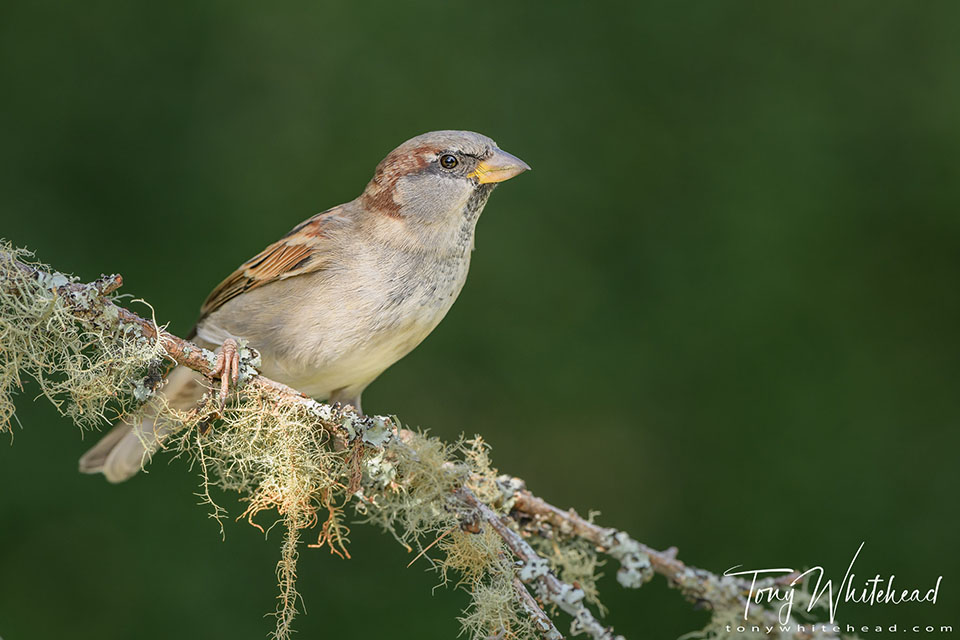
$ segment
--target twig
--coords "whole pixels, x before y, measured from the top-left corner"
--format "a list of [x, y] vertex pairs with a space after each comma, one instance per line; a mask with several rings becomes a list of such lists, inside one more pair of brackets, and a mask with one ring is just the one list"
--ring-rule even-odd
[[531, 617], [541, 633], [543, 637], [549, 640], [563, 640], [563, 637], [552, 621], [529, 592], [526, 587], [519, 578], [514, 577], [514, 587], [523, 608]]
[[455, 527], [451, 527], [438, 536], [435, 540], [421, 550], [414, 559], [409, 562], [406, 568], [410, 568], [419, 558], [424, 556], [431, 548], [437, 544], [444, 538], [451, 533], [457, 528]]
[[[650, 568], [675, 582], [688, 568], [676, 558], [676, 550], [658, 551], [633, 539], [626, 533], [615, 529], [602, 527], [586, 520], [573, 510], [563, 511], [523, 488], [513, 492], [513, 510], [542, 522], [548, 523], [563, 533], [585, 539], [603, 552], [617, 559], [622, 564], [617, 579], [625, 586], [637, 588], [648, 580]], [[523, 480], [511, 478], [510, 483], [514, 486], [523, 486]]]
[[456, 491], [456, 496], [464, 503], [475, 509], [483, 520], [493, 528], [514, 555], [522, 564], [518, 571], [517, 577], [526, 584], [534, 584], [541, 599], [553, 603], [574, 618], [573, 633], [585, 632], [596, 640], [623, 640], [623, 636], [618, 636], [610, 629], [603, 626], [583, 603], [585, 595], [583, 591], [558, 579], [549, 568], [546, 560], [537, 553], [530, 545], [487, 505], [481, 501], [468, 489], [463, 487]]
[[[751, 589], [751, 584], [731, 577], [722, 577], [708, 571], [687, 565], [677, 558], [677, 549], [672, 547], [661, 552], [635, 540], [626, 533], [615, 529], [602, 527], [586, 520], [572, 509], [564, 511], [529, 492], [520, 478], [503, 477], [499, 480], [501, 487], [507, 487], [512, 501], [512, 515], [523, 527], [523, 521], [548, 524], [564, 534], [587, 540], [599, 550], [622, 562], [617, 578], [623, 586], [641, 586], [633, 580], [638, 567], [642, 571], [643, 558], [637, 558], [638, 553], [649, 559], [649, 565], [655, 573], [662, 575], [674, 586], [680, 589], [690, 600], [713, 610], [718, 610], [733, 605], [744, 610], [749, 608], [747, 595]], [[752, 588], [757, 589], [778, 585], [792, 588], [799, 573], [792, 573], [778, 578], [759, 581]], [[761, 608], [755, 608], [756, 614], [770, 626], [781, 624], [775, 612]], [[524, 530], [536, 534], [540, 532], [527, 525]]]

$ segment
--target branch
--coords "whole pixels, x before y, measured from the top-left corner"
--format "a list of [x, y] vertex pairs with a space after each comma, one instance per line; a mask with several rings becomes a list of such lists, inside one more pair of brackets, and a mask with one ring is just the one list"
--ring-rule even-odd
[[520, 579], [515, 577], [514, 580], [514, 587], [523, 607], [532, 618], [543, 636], [549, 640], [557, 640], [562, 638], [562, 634], [557, 629], [553, 622], [531, 595]]
[[[488, 449], [480, 438], [453, 445], [398, 427], [394, 418], [360, 416], [347, 408], [320, 403], [291, 388], [256, 373], [257, 355], [247, 349], [240, 366], [240, 386], [227, 408], [206, 400], [186, 414], [169, 408], [154, 385], [130, 378], [153, 370], [156, 354], [210, 378], [216, 377], [215, 354], [118, 305], [109, 296], [123, 285], [120, 275], [105, 276], [86, 284], [23, 259], [26, 254], [0, 243], [0, 430], [10, 429], [10, 395], [20, 388], [22, 373], [35, 378], [53, 402], [81, 402], [79, 413], [103, 417], [99, 405], [85, 410], [90, 388], [123, 402], [130, 391], [150, 409], [153, 423], [170, 422], [162, 444], [196, 462], [202, 478], [202, 497], [218, 517], [222, 510], [211, 498], [210, 485], [239, 493], [249, 506], [242, 516], [258, 527], [255, 516], [272, 510], [287, 529], [277, 573], [281, 585], [275, 637], [287, 638], [298, 598], [294, 585], [301, 532], [322, 523], [317, 543], [346, 558], [349, 531], [342, 518], [347, 503], [368, 520], [384, 527], [409, 548], [443, 555], [431, 560], [445, 581], [449, 570], [458, 574], [474, 596], [469, 614], [461, 620], [472, 637], [517, 638], [534, 634], [553, 640], [563, 638], [555, 623], [558, 610], [571, 617], [571, 635], [584, 634], [596, 640], [623, 640], [600, 622], [587, 604], [604, 611], [596, 595], [596, 553], [604, 553], [621, 563], [616, 578], [623, 587], [639, 588], [656, 573], [725, 620], [743, 616], [744, 584], [685, 564], [676, 558], [676, 549], [658, 551], [613, 528], [602, 527], [569, 510], [563, 511], [531, 493], [520, 478], [497, 475], [488, 458]], [[756, 606], [760, 618], [769, 621], [773, 612]], [[66, 376], [65, 383], [49, 384], [51, 374]]]
[[[582, 630], [596, 640], [623, 640], [623, 636], [615, 636], [612, 630], [604, 627], [595, 618], [588, 608], [583, 605], [584, 591], [570, 584], [560, 581], [548, 567], [547, 561], [542, 557], [512, 528], [506, 518], [497, 514], [486, 504], [480, 501], [469, 489], [462, 488], [457, 491], [457, 497], [478, 511], [483, 521], [490, 525], [503, 540], [514, 556], [522, 562], [522, 566], [518, 572], [518, 579], [526, 584], [535, 584], [541, 600], [549, 602], [563, 610], [573, 618], [575, 622], [573, 633], [578, 633]], [[560, 635], [547, 637], [556, 638]]]
[[[184, 366], [200, 373], [209, 378], [215, 375], [215, 354], [208, 350], [169, 332], [152, 320], [148, 320], [116, 304], [108, 296], [123, 286], [123, 278], [118, 274], [104, 276], [91, 283], [79, 283], [57, 272], [51, 273], [20, 261], [8, 252], [0, 250], [0, 261], [10, 265], [22, 274], [38, 282], [53, 284], [49, 288], [78, 320], [85, 322], [101, 330], [110, 330], [115, 320], [125, 326], [138, 328], [140, 336], [158, 342], [165, 357], [176, 364]], [[247, 360], [241, 362], [240, 380], [279, 402], [296, 402], [321, 415], [332, 416], [330, 405], [323, 404], [288, 386], [259, 375]], [[8, 286], [16, 283], [8, 274], [4, 274], [4, 284]]]
[[[636, 541], [627, 534], [612, 528], [604, 528], [582, 518], [573, 510], [563, 511], [522, 488], [514, 494], [513, 508], [517, 513], [548, 523], [563, 533], [585, 539], [603, 552], [618, 560], [621, 565], [617, 579], [623, 586], [637, 588], [650, 579], [650, 568], [675, 582], [686, 569], [685, 565], [676, 559], [677, 550], [657, 551]], [[513, 486], [525, 487], [525, 483], [519, 478], [510, 478], [509, 483]]]

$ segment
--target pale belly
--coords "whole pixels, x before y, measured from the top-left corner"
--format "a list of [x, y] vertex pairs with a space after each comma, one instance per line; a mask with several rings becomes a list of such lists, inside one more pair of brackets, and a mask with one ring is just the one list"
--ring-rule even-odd
[[372, 277], [363, 291], [345, 286], [357, 282], [357, 277], [329, 279], [317, 284], [310, 275], [294, 278], [251, 291], [227, 303], [198, 327], [198, 335], [204, 341], [219, 345], [227, 338], [244, 339], [261, 353], [261, 374], [321, 400], [335, 396], [354, 398], [381, 373], [416, 347], [442, 320], [458, 295], [466, 276], [466, 263], [461, 271], [440, 279], [412, 278], [399, 287], [396, 280], [379, 283]]
[[346, 389], [351, 391], [348, 395], [358, 394], [385, 370], [415, 348], [433, 329], [440, 318], [429, 324], [382, 331], [364, 342], [358, 341], [348, 348], [331, 353], [322, 348], [316, 356], [305, 361], [299, 358], [292, 360], [282, 357], [264, 357], [261, 374], [288, 385], [316, 399], [326, 399], [338, 391]]

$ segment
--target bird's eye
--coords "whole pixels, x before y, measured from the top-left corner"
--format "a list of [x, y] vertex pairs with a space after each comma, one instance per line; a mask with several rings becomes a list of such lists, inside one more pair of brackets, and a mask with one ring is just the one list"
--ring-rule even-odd
[[458, 159], [454, 155], [450, 154], [445, 154], [440, 157], [439, 161], [442, 167], [449, 170], [455, 168], [459, 163]]

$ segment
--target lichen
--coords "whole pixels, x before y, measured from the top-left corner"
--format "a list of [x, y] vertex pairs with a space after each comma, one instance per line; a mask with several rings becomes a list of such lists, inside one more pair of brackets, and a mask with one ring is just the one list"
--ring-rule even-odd
[[[414, 560], [430, 563], [440, 576], [440, 584], [452, 583], [470, 593], [471, 601], [460, 618], [463, 634], [473, 639], [490, 638], [534, 638], [540, 635], [517, 595], [515, 583], [518, 573], [509, 551], [497, 533], [463, 508], [453, 497], [453, 489], [466, 485], [481, 499], [500, 496], [496, 470], [490, 462], [488, 445], [479, 437], [448, 444], [422, 433], [400, 431], [399, 436], [389, 441], [383, 454], [368, 458], [366, 477], [374, 481], [366, 491], [367, 501], [357, 504], [366, 519], [386, 529], [416, 555]], [[387, 482], [374, 480], [390, 477]]]
[[639, 588], [653, 577], [653, 569], [648, 555], [644, 553], [638, 543], [623, 532], [617, 532], [613, 537], [613, 541], [608, 545], [608, 554], [620, 562], [620, 567], [617, 573], [617, 581], [626, 588]]
[[203, 500], [220, 516], [224, 511], [211, 495], [210, 487], [238, 493], [247, 506], [240, 516], [266, 535], [279, 523], [284, 530], [277, 570], [279, 590], [276, 612], [277, 621], [276, 638], [288, 638], [291, 623], [298, 610], [299, 596], [296, 591], [297, 562], [304, 530], [320, 525], [316, 546], [326, 546], [334, 553], [346, 557], [349, 531], [343, 520], [343, 506], [350, 498], [346, 490], [352, 478], [358, 477], [363, 451], [358, 446], [337, 452], [331, 444], [331, 431], [315, 418], [304, 404], [294, 400], [278, 403], [254, 386], [244, 386], [238, 391], [223, 410], [209, 397], [191, 412], [177, 412], [167, 407], [164, 414], [179, 424], [179, 430], [166, 441], [167, 448], [188, 456], [200, 470]]
[[[115, 313], [104, 312], [110, 330], [92, 329], [90, 324], [79, 322], [71, 306], [92, 310], [88, 291], [70, 291], [63, 288], [77, 281], [74, 277], [50, 271], [46, 266], [34, 263], [30, 251], [12, 248], [6, 241], [0, 240], [0, 276], [4, 282], [0, 290], [0, 431], [12, 431], [12, 423], [15, 419], [13, 396], [31, 388], [25, 384], [31, 378], [38, 392], [47, 398], [59, 411], [85, 429], [105, 426], [139, 404], [138, 396], [144, 397], [146, 393], [143, 376], [149, 365], [163, 355], [160, 347], [152, 342], [120, 339], [128, 328], [118, 322]], [[21, 268], [16, 262], [30, 266], [43, 273], [36, 275]]]
[[462, 634], [474, 640], [497, 638], [502, 640], [529, 639], [541, 637], [530, 617], [518, 602], [513, 585], [501, 574], [492, 574], [488, 582], [479, 582], [472, 586], [472, 601], [459, 620], [462, 627]]
[[603, 575], [599, 570], [604, 564], [594, 547], [582, 539], [572, 537], [558, 536], [556, 537], [536, 539], [535, 548], [548, 560], [548, 565], [564, 583], [579, 585], [587, 602], [596, 606], [603, 616], [607, 611], [601, 601], [597, 583]]
[[[520, 606], [514, 590], [515, 569], [498, 534], [476, 522], [455, 503], [451, 494], [457, 486], [496, 487], [495, 471], [490, 467], [485, 445], [478, 439], [448, 445], [424, 434], [398, 429], [394, 418], [341, 416], [332, 410], [321, 419], [305, 404], [294, 400], [278, 403], [250, 387], [242, 387], [222, 412], [211, 398], [191, 412], [162, 411], [180, 423], [179, 431], [165, 445], [194, 461], [202, 474], [202, 501], [211, 505], [215, 517], [224, 513], [211, 496], [210, 488], [239, 492], [247, 507], [241, 515], [266, 534], [278, 523], [285, 528], [277, 570], [279, 589], [275, 638], [288, 638], [297, 609], [296, 574], [304, 530], [316, 527], [318, 535], [311, 548], [325, 547], [340, 557], [349, 558], [349, 529], [345, 521], [348, 505], [364, 520], [381, 526], [415, 554], [414, 560], [427, 563], [439, 572], [441, 585], [450, 582], [472, 593], [472, 600], [460, 621], [470, 638], [484, 638], [500, 633], [502, 637], [534, 637], [529, 616]], [[347, 439], [337, 438], [338, 428], [347, 433]]]

